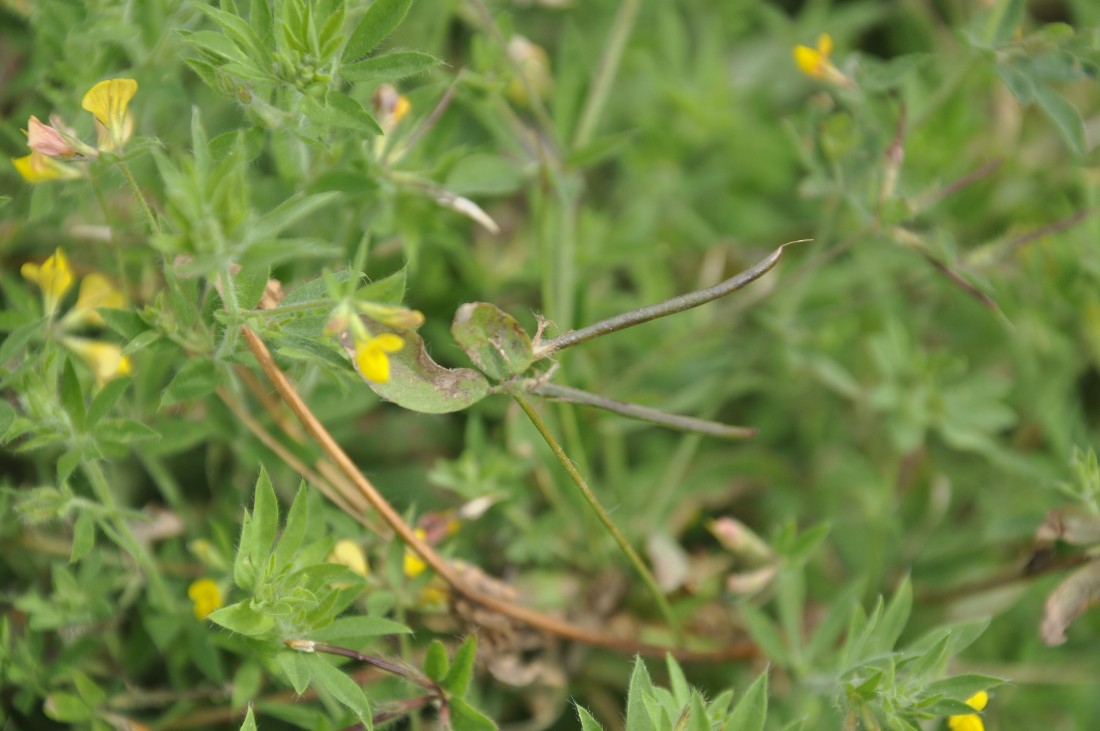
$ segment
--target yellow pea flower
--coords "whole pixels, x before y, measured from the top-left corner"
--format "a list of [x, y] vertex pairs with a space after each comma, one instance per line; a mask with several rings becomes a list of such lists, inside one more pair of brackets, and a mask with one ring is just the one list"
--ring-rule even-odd
[[366, 578], [369, 574], [369, 564], [361, 547], [355, 541], [344, 539], [337, 542], [327, 558], [328, 562], [347, 566], [353, 573]]
[[130, 359], [122, 354], [122, 349], [116, 344], [73, 337], [64, 337], [61, 342], [70, 350], [87, 363], [92, 369], [98, 385], [102, 386], [107, 382], [115, 378], [130, 375], [132, 371], [132, 363]]
[[221, 592], [216, 582], [208, 578], [203, 578], [191, 583], [188, 589], [188, 597], [193, 601], [193, 611], [196, 618], [202, 620], [214, 611], [224, 606]]
[[125, 296], [102, 274], [94, 272], [84, 277], [81, 282], [77, 300], [73, 307], [62, 319], [62, 326], [67, 329], [72, 329], [86, 325], [102, 326], [106, 324], [96, 308], [122, 308], [125, 304]]
[[18, 158], [12, 158], [11, 161], [19, 174], [27, 182], [33, 184], [58, 180], [78, 179], [83, 176], [80, 170], [53, 159], [37, 151], [33, 151], [28, 155]]
[[[951, 731], [984, 731], [984, 724], [980, 715], [976, 714], [965, 714], [963, 715], [955, 715], [949, 717], [947, 723]], [[981, 711], [986, 707], [989, 697], [987, 691], [980, 691], [967, 699], [966, 703], [977, 711]]]
[[128, 104], [138, 90], [138, 83], [132, 79], [119, 78], [99, 82], [86, 93], [82, 101], [82, 108], [92, 113], [95, 117], [100, 150], [109, 151], [119, 150], [132, 135], [134, 123], [132, 114], [128, 109]]
[[390, 377], [390, 366], [388, 354], [397, 352], [403, 348], [405, 343], [400, 337], [392, 333], [383, 333], [376, 336], [368, 336], [364, 339], [356, 339], [355, 344], [355, 363], [362, 376], [368, 380], [378, 383], [387, 383]]
[[59, 248], [40, 265], [28, 262], [22, 265], [20, 272], [25, 279], [38, 285], [42, 291], [45, 312], [47, 316], [52, 316], [56, 311], [61, 300], [72, 286], [74, 278], [72, 270], [62, 250]]
[[[406, 577], [410, 578], [414, 578], [420, 575], [427, 567], [424, 561], [414, 552], [407, 548], [404, 553], [403, 570]], [[423, 541], [426, 537], [426, 532], [421, 528], [415, 528], [415, 535]]]
[[825, 32], [818, 36], [816, 49], [803, 45], [797, 45], [793, 52], [795, 63], [802, 72], [808, 76], [846, 86], [852, 84], [851, 80], [833, 64], [829, 58], [833, 50], [833, 41], [830, 35]]

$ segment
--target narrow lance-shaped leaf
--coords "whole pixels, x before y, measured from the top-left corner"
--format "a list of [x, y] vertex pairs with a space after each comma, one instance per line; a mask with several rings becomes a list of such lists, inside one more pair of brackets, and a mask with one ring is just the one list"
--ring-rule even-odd
[[412, 4], [412, 0], [375, 0], [368, 9], [352, 33], [343, 51], [342, 58], [346, 61], [353, 61], [370, 52], [398, 26], [404, 18]]

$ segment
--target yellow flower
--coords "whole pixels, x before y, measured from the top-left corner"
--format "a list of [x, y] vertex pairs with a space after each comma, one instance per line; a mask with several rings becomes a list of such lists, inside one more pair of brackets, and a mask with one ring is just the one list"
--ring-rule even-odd
[[376, 116], [383, 130], [387, 135], [411, 109], [411, 103], [407, 97], [400, 94], [392, 84], [382, 84], [376, 91], [373, 97], [373, 105]]
[[344, 539], [337, 542], [327, 559], [328, 562], [347, 566], [353, 573], [366, 578], [369, 574], [369, 565], [363, 551], [357, 543], [348, 539]]
[[38, 151], [32, 151], [31, 154], [18, 158], [11, 159], [14, 166], [24, 180], [29, 183], [34, 184], [64, 179], [77, 179], [83, 176], [80, 170], [50, 158]]
[[[414, 552], [407, 548], [404, 553], [403, 570], [406, 577], [410, 578], [414, 578], [420, 575], [427, 568], [425, 562]], [[421, 528], [415, 528], [415, 535], [422, 540], [426, 539], [426, 532]]]
[[833, 41], [829, 34], [823, 33], [818, 37], [816, 49], [801, 45], [797, 45], [794, 49], [794, 60], [799, 69], [805, 74], [813, 78], [824, 80], [843, 85], [851, 85], [851, 80], [832, 64], [829, 58], [833, 50]]
[[384, 333], [379, 335], [355, 341], [355, 363], [362, 376], [368, 380], [378, 383], [386, 383], [390, 377], [390, 366], [388, 354], [401, 350], [405, 343], [400, 337], [392, 333]]
[[92, 368], [99, 386], [115, 378], [129, 375], [132, 371], [132, 364], [129, 358], [122, 354], [122, 349], [116, 344], [73, 337], [64, 337], [61, 342], [83, 360]]
[[[984, 725], [981, 716], [977, 714], [966, 714], [964, 715], [954, 715], [949, 717], [947, 723], [951, 731], [984, 731]], [[980, 691], [967, 699], [966, 703], [977, 711], [981, 711], [986, 707], [988, 700], [988, 693], [985, 691]]]
[[40, 265], [28, 262], [22, 265], [20, 272], [25, 279], [38, 285], [42, 291], [46, 316], [52, 316], [56, 311], [61, 300], [71, 287], [74, 279], [67, 258], [59, 247], [55, 252]]
[[188, 589], [188, 597], [192, 600], [194, 614], [197, 619], [202, 620], [214, 611], [223, 606], [223, 597], [217, 584], [213, 579], [203, 578], [191, 583]]
[[90, 112], [95, 116], [100, 150], [113, 151], [120, 149], [132, 134], [134, 125], [132, 113], [128, 109], [128, 105], [138, 89], [138, 83], [132, 79], [112, 79], [97, 83], [83, 97], [82, 108]]
[[72, 309], [62, 319], [63, 328], [72, 329], [86, 325], [102, 326], [106, 324], [96, 308], [120, 309], [125, 305], [125, 297], [102, 273], [94, 272], [84, 277], [81, 282], [77, 300]]

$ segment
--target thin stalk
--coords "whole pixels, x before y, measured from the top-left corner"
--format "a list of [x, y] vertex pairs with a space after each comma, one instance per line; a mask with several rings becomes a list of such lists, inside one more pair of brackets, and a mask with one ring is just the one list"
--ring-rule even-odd
[[573, 149], [581, 148], [591, 140], [608, 98], [612, 83], [616, 77], [626, 43], [633, 29], [640, 5], [640, 0], [623, 0], [613, 21], [609, 36], [596, 71], [595, 79], [585, 100], [573, 143]]
[[511, 395], [524, 411], [540, 433], [577, 487], [583, 497], [633, 566], [653, 596], [661, 612], [678, 638], [680, 634], [679, 624], [672, 612], [671, 608], [651, 572], [608, 514], [543, 420], [526, 399], [516, 392]]
[[746, 270], [714, 286], [671, 298], [663, 302], [622, 313], [577, 330], [573, 330], [545, 343], [534, 352], [537, 358], [547, 357], [557, 351], [610, 333], [693, 308], [725, 296], [746, 286], [761, 277], [775, 266], [787, 246], [810, 240], [802, 239], [781, 245], [767, 257]]
[[156, 234], [160, 233], [159, 225], [154, 214], [131, 171], [125, 161], [119, 160], [117, 164], [133, 193], [139, 202], [149, 228], [152, 233]]

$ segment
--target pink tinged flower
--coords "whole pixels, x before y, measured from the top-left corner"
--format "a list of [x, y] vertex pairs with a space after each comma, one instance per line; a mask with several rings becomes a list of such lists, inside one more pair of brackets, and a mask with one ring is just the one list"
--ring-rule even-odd
[[32, 151], [38, 152], [48, 157], [70, 159], [76, 155], [77, 151], [65, 138], [60, 131], [49, 125], [44, 124], [33, 115], [29, 118], [27, 131], [28, 139], [28, 145]]
[[53, 159], [37, 151], [32, 151], [29, 155], [19, 158], [12, 158], [12, 162], [16, 169], [26, 182], [35, 184], [57, 180], [79, 179], [83, 175], [79, 169]]
[[116, 378], [130, 375], [132, 371], [132, 364], [129, 358], [122, 354], [122, 349], [116, 344], [73, 337], [66, 337], [61, 340], [65, 346], [88, 364], [94, 372], [98, 386], [102, 386], [107, 382]]
[[361, 375], [368, 380], [377, 383], [385, 383], [389, 381], [390, 375], [390, 366], [388, 354], [397, 352], [403, 348], [405, 344], [400, 337], [392, 333], [385, 333], [362, 340], [355, 340], [355, 362]]
[[55, 252], [40, 265], [29, 262], [22, 265], [20, 272], [25, 279], [38, 285], [42, 292], [44, 307], [47, 316], [52, 316], [56, 311], [61, 300], [72, 286], [74, 279], [73, 273], [67, 258], [59, 247]]
[[106, 276], [97, 272], [93, 272], [84, 277], [81, 282], [76, 303], [61, 321], [65, 328], [70, 329], [87, 325], [100, 326], [106, 325], [102, 317], [97, 311], [97, 308], [119, 309], [125, 305], [125, 297], [110, 281]]
[[119, 150], [132, 135], [134, 123], [132, 114], [128, 109], [128, 105], [138, 89], [138, 83], [132, 79], [112, 79], [97, 83], [85, 95], [82, 101], [82, 108], [92, 113], [95, 117], [100, 150], [113, 151]]

